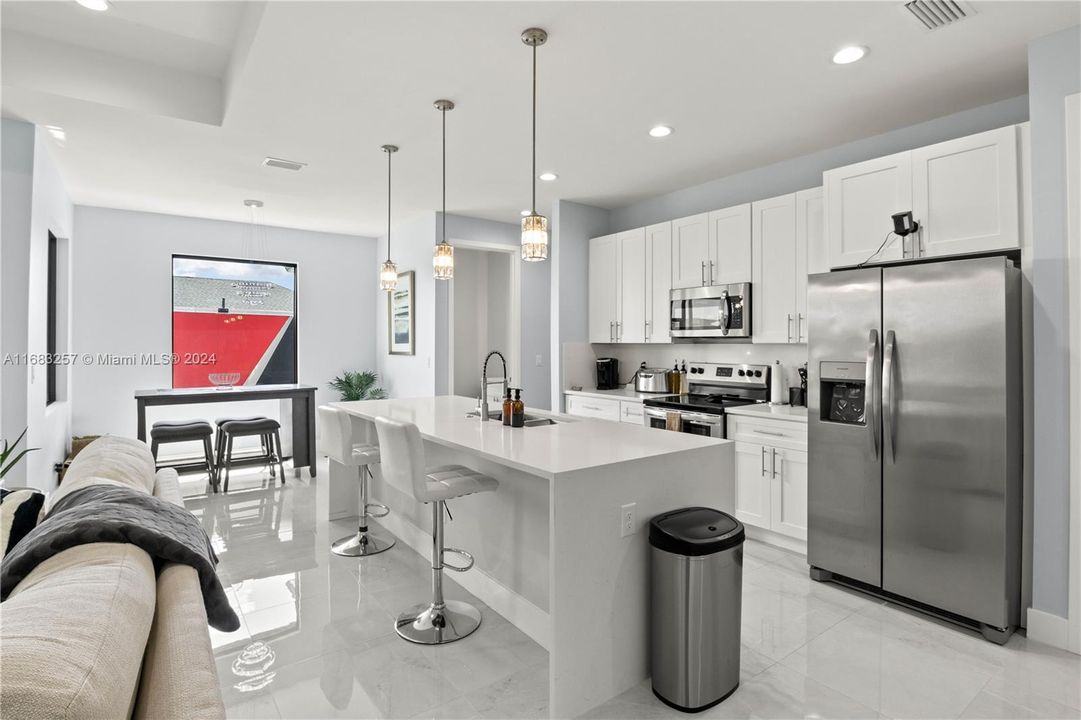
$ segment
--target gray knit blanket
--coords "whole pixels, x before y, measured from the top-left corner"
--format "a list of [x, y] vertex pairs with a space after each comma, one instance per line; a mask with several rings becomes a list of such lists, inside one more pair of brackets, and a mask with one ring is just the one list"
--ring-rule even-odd
[[0, 601], [6, 599], [11, 591], [40, 563], [72, 547], [93, 543], [130, 543], [150, 554], [159, 570], [166, 562], [190, 565], [197, 571], [209, 625], [221, 631], [230, 632], [239, 629], [239, 619], [230, 605], [216, 572], [217, 558], [206, 533], [195, 516], [184, 508], [146, 493], [122, 487], [100, 485], [80, 489], [64, 497], [51, 509], [46, 518], [12, 548], [3, 559], [0, 575]]

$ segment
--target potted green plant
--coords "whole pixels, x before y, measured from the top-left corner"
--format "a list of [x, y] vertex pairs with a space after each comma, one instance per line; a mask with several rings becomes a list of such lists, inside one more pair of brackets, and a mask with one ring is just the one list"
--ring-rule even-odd
[[386, 398], [386, 392], [381, 388], [375, 386], [378, 379], [377, 373], [370, 371], [344, 371], [341, 375], [334, 378], [329, 384], [331, 388], [339, 392], [342, 401], [352, 401], [382, 399]]
[[27, 433], [27, 429], [25, 429], [14, 442], [9, 444], [7, 440], [3, 440], [3, 447], [0, 451], [0, 480], [28, 453], [40, 449], [38, 448], [26, 448], [9, 460], [12, 454], [15, 453], [17, 447]]

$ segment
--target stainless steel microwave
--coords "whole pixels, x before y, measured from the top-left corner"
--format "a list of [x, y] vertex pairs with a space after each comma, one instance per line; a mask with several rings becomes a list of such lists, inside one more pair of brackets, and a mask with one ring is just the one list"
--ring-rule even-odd
[[672, 290], [670, 296], [670, 309], [671, 335], [673, 339], [688, 341], [702, 341], [736, 339], [745, 340], [751, 338], [751, 283], [708, 286]]

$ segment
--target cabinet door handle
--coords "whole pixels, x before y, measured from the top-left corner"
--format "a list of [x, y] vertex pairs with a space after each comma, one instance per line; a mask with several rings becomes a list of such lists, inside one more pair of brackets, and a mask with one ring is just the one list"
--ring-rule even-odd
[[765, 446], [761, 446], [761, 474], [764, 475], [766, 474], [766, 460], [765, 462], [766, 454], [766, 450]]
[[713, 286], [714, 282], [714, 263], [711, 259], [709, 262], [709, 285]]
[[786, 315], [787, 321], [787, 341], [792, 342], [793, 317], [790, 312]]
[[622, 325], [621, 321], [616, 321], [616, 340], [617, 342], [621, 341], [622, 333]]
[[797, 342], [804, 340], [803, 324], [805, 317], [803, 313], [797, 313]]
[[757, 434], [767, 435], [777, 437], [787, 437], [784, 433], [757, 429], [754, 429], [753, 432]]
[[615, 322], [611, 320], [610, 325], [610, 342], [615, 342]]
[[702, 285], [705, 286], [707, 285], [706, 278], [706, 262], [702, 261], [701, 265], [701, 269]]
[[772, 457], [771, 464], [771, 471], [773, 479], [778, 477], [777, 464], [777, 451], [775, 448], [771, 450]]
[[651, 334], [650, 330], [651, 326], [651, 321], [647, 320], [646, 319], [645, 324], [644, 333], [647, 340], [651, 339]]
[[925, 227], [921, 224], [916, 231], [916, 243], [918, 250], [917, 256], [922, 257], [925, 255], [926, 251], [924, 239], [924, 233]]

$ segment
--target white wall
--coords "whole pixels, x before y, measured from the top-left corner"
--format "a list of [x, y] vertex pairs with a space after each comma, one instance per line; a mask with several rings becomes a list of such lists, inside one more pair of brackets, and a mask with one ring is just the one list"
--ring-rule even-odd
[[[47, 350], [47, 310], [48, 236], [51, 231], [58, 239], [57, 292], [57, 352], [64, 353], [70, 349], [71, 266], [69, 254], [76, 240], [74, 233], [73, 207], [48, 150], [45, 130], [36, 127], [30, 243], [27, 348], [31, 354], [45, 354]], [[45, 367], [30, 365], [27, 391], [27, 417], [29, 446], [42, 448], [26, 457], [27, 484], [51, 490], [56, 478], [52, 465], [63, 460], [67, 453], [71, 432], [72, 400], [70, 394], [71, 365], [56, 367], [57, 401], [47, 406], [47, 385]]]
[[[251, 230], [248, 224], [148, 213], [77, 206], [74, 214], [78, 239], [74, 252], [73, 313], [73, 351], [80, 353], [162, 353], [171, 351], [171, 255], [177, 253], [239, 257], [252, 254]], [[257, 230], [264, 259], [297, 263], [299, 381], [317, 386], [316, 400], [321, 403], [338, 399], [326, 383], [344, 369], [370, 369], [375, 367], [375, 309], [373, 305], [377, 283], [375, 239], [262, 226]], [[73, 429], [76, 434], [112, 433], [134, 436], [136, 419], [134, 390], [171, 387], [171, 372], [167, 366], [93, 366], [76, 365], [72, 379], [74, 400]], [[226, 412], [225, 405], [180, 407], [160, 410], [176, 417], [213, 416]], [[244, 411], [264, 412], [248, 403]]]
[[[416, 271], [416, 356], [392, 356], [387, 354], [386, 295], [376, 290], [381, 308], [377, 314], [378, 351], [377, 363], [384, 385], [391, 397], [414, 397], [446, 394], [450, 392], [451, 372], [449, 330], [450, 309], [448, 284], [432, 277], [432, 252], [437, 237], [441, 237], [442, 213], [431, 213], [406, 223], [396, 224], [393, 229], [393, 259], [401, 273], [410, 270]], [[518, 310], [521, 326], [521, 374], [514, 382], [522, 388], [527, 407], [550, 408], [550, 379], [548, 367], [550, 347], [550, 262], [525, 263], [515, 258], [521, 265], [521, 305]], [[462, 240], [517, 248], [521, 242], [518, 225], [447, 214], [447, 236], [450, 241]], [[379, 261], [386, 257], [386, 237], [379, 238]]]
[[432, 396], [436, 394], [435, 353], [436, 324], [435, 320], [436, 282], [432, 274], [432, 254], [434, 245], [436, 219], [434, 213], [428, 213], [407, 223], [397, 223], [393, 226], [391, 256], [400, 272], [415, 271], [415, 294], [414, 298], [415, 328], [414, 332], [415, 352], [413, 356], [388, 354], [387, 331], [387, 293], [378, 289], [377, 277], [379, 266], [387, 257], [386, 236], [379, 237], [376, 263], [367, 271], [374, 281], [372, 292], [376, 303], [376, 355], [375, 362], [382, 386], [392, 398]]
[[[28, 294], [34, 151], [34, 127], [27, 123], [3, 118], [0, 127], [0, 223], [0, 355], [27, 352]], [[23, 364], [3, 363], [0, 367], [0, 437], [13, 441], [26, 426], [27, 369]], [[11, 486], [25, 485], [25, 464], [21, 464], [6, 477], [5, 483]]]
[[[70, 300], [67, 293], [70, 264], [65, 256], [73, 237], [72, 206], [50, 154], [45, 132], [28, 123], [4, 118], [2, 126], [2, 245], [0, 249], [0, 355], [25, 353], [42, 356], [46, 351], [48, 234], [52, 232], [59, 239], [58, 276], [58, 351], [63, 352], [69, 347], [68, 323]], [[69, 369], [62, 366], [57, 369], [58, 401], [46, 407], [46, 374], [44, 366], [17, 360], [4, 364], [0, 376], [0, 435], [12, 442], [26, 427], [28, 431], [23, 447], [37, 447], [4, 480], [8, 486], [26, 485], [48, 490], [55, 486], [54, 464], [65, 458], [70, 430]]]

